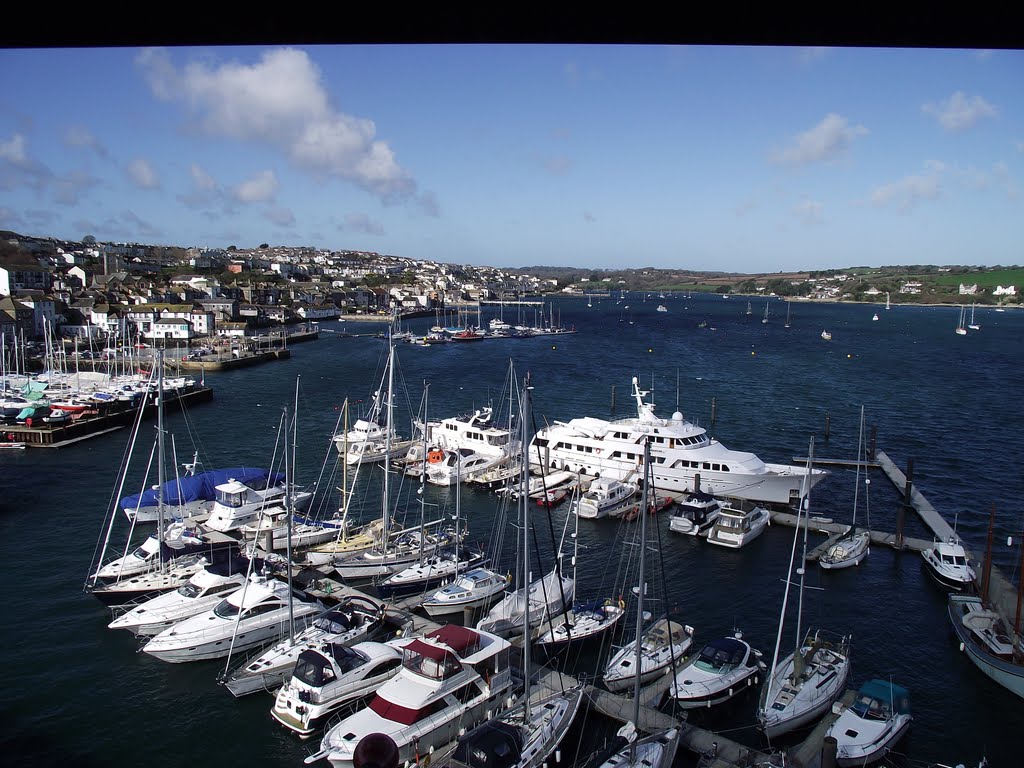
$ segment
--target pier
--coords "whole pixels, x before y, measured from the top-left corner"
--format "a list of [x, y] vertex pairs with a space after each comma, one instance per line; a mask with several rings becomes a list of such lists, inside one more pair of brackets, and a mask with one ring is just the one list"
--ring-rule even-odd
[[[120, 429], [133, 423], [137, 416], [137, 408], [128, 404], [112, 403], [105, 411], [60, 424], [36, 423], [30, 425], [0, 425], [0, 434], [13, 442], [23, 442], [29, 448], [61, 448]], [[213, 388], [203, 385], [199, 385], [165, 402], [165, 407], [171, 410], [185, 408], [199, 403], [210, 402], [213, 398]], [[149, 401], [144, 406], [143, 418], [154, 418], [157, 411], [156, 401]]]

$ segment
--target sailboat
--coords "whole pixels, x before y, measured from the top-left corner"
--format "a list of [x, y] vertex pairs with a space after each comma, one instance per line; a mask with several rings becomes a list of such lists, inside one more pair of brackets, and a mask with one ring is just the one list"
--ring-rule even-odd
[[766, 301], [764, 316], [762, 320], [762, 324], [767, 324], [768, 322], [769, 308], [770, 302]]
[[787, 314], [785, 323], [783, 328], [791, 328], [790, 314], [791, 306], [791, 301], [787, 301]]
[[[535, 641], [539, 648], [549, 654], [555, 654], [569, 647], [595, 638], [602, 637], [613, 631], [625, 612], [625, 604], [620, 600], [606, 598], [574, 603], [572, 610], [559, 615], [558, 618], [549, 622], [547, 628]], [[575, 522], [575, 529], [573, 533], [574, 550], [572, 559], [573, 575], [575, 580], [578, 554], [579, 514], [570, 514]]]
[[[672, 727], [656, 731], [640, 739], [636, 738], [640, 712], [642, 665], [642, 629], [644, 618], [644, 606], [647, 514], [640, 516], [640, 543], [637, 598], [636, 635], [634, 646], [634, 664], [633, 719], [618, 731], [617, 736], [629, 743], [602, 763], [600, 768], [617, 768], [621, 766], [642, 766], [646, 768], [666, 768], [672, 765], [678, 746], [680, 734], [680, 727]], [[645, 442], [644, 464], [645, 470], [645, 481], [643, 485], [643, 508], [648, 504], [648, 490], [653, 484], [653, 474], [650, 459], [650, 446], [648, 438]]]
[[857, 455], [855, 488], [852, 523], [846, 534], [831, 545], [819, 558], [819, 565], [825, 569], [839, 569], [857, 565], [866, 558], [870, 551], [870, 522], [868, 500], [868, 491], [870, 484], [866, 465], [864, 466], [865, 506], [868, 522], [868, 530], [857, 532], [856, 521], [861, 470], [865, 455], [864, 436], [864, 409], [862, 405]]
[[[516, 634], [524, 623], [530, 631], [549, 618], [562, 612], [573, 601], [575, 592], [575, 579], [562, 573], [561, 560], [561, 546], [554, 567], [549, 573], [537, 580], [532, 579], [529, 564], [526, 532], [529, 528], [527, 481], [528, 462], [521, 462], [519, 503], [524, 536], [521, 552], [524, 560], [519, 589], [513, 593], [505, 596], [477, 625], [478, 629], [506, 637]], [[522, 415], [520, 420], [523, 436], [523, 445], [529, 445], [529, 423], [528, 412], [532, 387], [527, 379], [522, 400]]]
[[[229, 562], [238, 550], [237, 543], [232, 539], [213, 541], [195, 532], [183, 522], [172, 522], [165, 494], [169, 486], [165, 477], [165, 446], [163, 368], [163, 353], [161, 349], [156, 367], [157, 437], [150, 460], [157, 463], [157, 532], [132, 551], [97, 568], [89, 578], [84, 588], [109, 607], [135, 603], [182, 586], [208, 564]], [[119, 480], [117, 498], [121, 496], [129, 464], [141, 424], [144, 408], [140, 406]], [[103, 563], [117, 513], [114, 507], [111, 513], [99, 559]]]
[[[824, 629], [811, 629], [803, 636], [803, 595], [805, 588], [808, 519], [810, 515], [810, 490], [805, 479], [801, 493], [793, 544], [787, 575], [772, 666], [761, 693], [757, 715], [759, 727], [769, 739], [792, 731], [821, 717], [844, 692], [850, 669], [850, 638]], [[779, 657], [793, 575], [801, 526], [803, 530], [803, 552], [795, 575], [799, 576], [796, 627], [797, 647], [783, 659]], [[814, 441], [812, 436], [809, 444], [807, 466], [808, 476], [812, 465]]]
[[[513, 707], [482, 724], [460, 737], [449, 762], [453, 766], [472, 766], [500, 764], [506, 768], [536, 768], [547, 763], [548, 759], [557, 748], [574, 720], [583, 696], [583, 685], [577, 685], [534, 700], [530, 666], [531, 624], [524, 612], [521, 630], [522, 636], [524, 689], [521, 700]], [[519, 502], [523, 519], [522, 560], [523, 584], [529, 584], [529, 545], [531, 534], [529, 523], [529, 502], [525, 492], [526, 471], [520, 477], [521, 490]], [[522, 408], [523, 445], [529, 445], [528, 428], [531, 385], [528, 377], [524, 388]], [[572, 582], [568, 586], [571, 601]]]
[[980, 325], [976, 323], [975, 318], [975, 305], [976, 304], [972, 303], [972, 307], [971, 318], [968, 328], [972, 330], [980, 330]]
[[890, 295], [888, 291], [886, 294], [886, 304], [885, 309], [889, 311], [891, 307], [890, 302]]
[[963, 305], [961, 305], [960, 310], [960, 316], [957, 328], [956, 327], [955, 331], [957, 335], [966, 335], [968, 330], [964, 327], [965, 313], [965, 309]]
[[751, 302], [748, 301], [747, 309], [745, 314], [748, 316], [752, 315], [752, 307]]

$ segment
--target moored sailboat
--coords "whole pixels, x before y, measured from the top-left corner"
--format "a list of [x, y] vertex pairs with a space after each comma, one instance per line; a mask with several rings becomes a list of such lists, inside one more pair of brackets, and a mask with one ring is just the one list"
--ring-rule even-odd
[[[850, 670], [850, 638], [824, 629], [810, 629], [802, 636], [803, 593], [805, 588], [808, 519], [810, 512], [810, 488], [805, 485], [798, 511], [798, 517], [787, 575], [772, 666], [763, 687], [757, 713], [759, 727], [768, 738], [773, 738], [808, 724], [824, 714], [843, 693]], [[779, 658], [790, 590], [793, 585], [794, 566], [801, 526], [804, 534], [800, 564], [794, 573], [798, 576], [797, 647], [784, 658]], [[809, 470], [813, 460], [814, 437], [809, 444], [807, 465]]]

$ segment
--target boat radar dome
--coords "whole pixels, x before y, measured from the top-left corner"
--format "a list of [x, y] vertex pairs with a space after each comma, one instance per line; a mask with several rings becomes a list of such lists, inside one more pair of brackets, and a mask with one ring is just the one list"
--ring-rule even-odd
[[684, 418], [682, 413], [679, 411], [675, 411], [672, 415], [672, 420], [676, 422], [682, 422]]

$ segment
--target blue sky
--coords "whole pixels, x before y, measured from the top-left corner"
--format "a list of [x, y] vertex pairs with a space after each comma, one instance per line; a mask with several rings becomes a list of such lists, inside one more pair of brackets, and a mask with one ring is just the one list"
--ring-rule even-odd
[[455, 263], [514, 267], [538, 264], [607, 268], [644, 266], [754, 272], [891, 264], [1024, 264], [1024, 51], [834, 48], [583, 45], [354, 45], [346, 46], [0, 50], [0, 228], [32, 235], [213, 247], [271, 244], [347, 248]]

